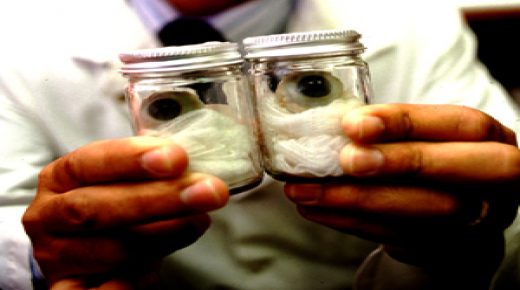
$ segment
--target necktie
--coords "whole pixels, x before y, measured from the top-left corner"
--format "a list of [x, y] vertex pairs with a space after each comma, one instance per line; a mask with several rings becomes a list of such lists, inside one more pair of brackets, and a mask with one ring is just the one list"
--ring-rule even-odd
[[205, 21], [203, 19], [190, 17], [180, 17], [166, 24], [158, 33], [158, 37], [164, 46], [173, 46], [202, 43], [209, 41], [226, 41], [222, 34]]

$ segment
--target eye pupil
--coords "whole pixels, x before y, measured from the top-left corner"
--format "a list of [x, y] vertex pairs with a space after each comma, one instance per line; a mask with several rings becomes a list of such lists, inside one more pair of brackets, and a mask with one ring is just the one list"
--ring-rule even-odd
[[173, 119], [181, 114], [182, 108], [181, 104], [177, 101], [173, 99], [167, 98], [159, 99], [151, 103], [148, 107], [148, 111], [149, 115], [156, 119], [161, 120], [169, 120]]
[[326, 96], [331, 93], [331, 88], [330, 84], [323, 76], [315, 75], [308, 75], [310, 76], [305, 76], [301, 78], [298, 82], [297, 87], [299, 92], [306, 96], [311, 97], [321, 97]]

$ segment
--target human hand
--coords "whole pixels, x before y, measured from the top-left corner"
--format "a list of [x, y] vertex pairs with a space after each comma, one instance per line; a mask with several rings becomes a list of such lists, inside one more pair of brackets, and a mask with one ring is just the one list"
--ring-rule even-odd
[[310, 220], [341, 231], [382, 243], [389, 254], [401, 261], [418, 265], [456, 267], [462, 263], [476, 261], [475, 265], [485, 263], [488, 271], [494, 271], [502, 258], [503, 242], [502, 230], [511, 223], [516, 213], [518, 205], [517, 193], [520, 183], [520, 152], [516, 146], [515, 133], [480, 111], [464, 107], [447, 105], [416, 105], [394, 104], [366, 106], [346, 115], [342, 121], [343, 130], [353, 142], [345, 147], [340, 154], [341, 165], [346, 175], [344, 181], [331, 184], [286, 184], [285, 190], [288, 197], [295, 203], [301, 215]]
[[186, 172], [188, 161], [187, 155], [180, 147], [165, 139], [145, 137], [131, 138], [96, 142], [81, 148], [51, 163], [40, 172], [37, 194], [23, 217], [23, 224], [32, 241], [34, 253], [52, 289], [114, 289], [142, 289], [151, 279], [155, 267], [162, 257], [195, 241], [204, 233], [210, 222], [207, 212], [221, 207], [228, 201], [228, 187], [217, 178], [202, 174]]

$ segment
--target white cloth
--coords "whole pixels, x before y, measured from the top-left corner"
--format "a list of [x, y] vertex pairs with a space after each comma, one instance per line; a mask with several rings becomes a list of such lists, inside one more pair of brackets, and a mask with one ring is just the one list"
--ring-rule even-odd
[[262, 120], [262, 134], [265, 140], [270, 140], [273, 144], [265, 144], [272, 160], [270, 166], [276, 171], [298, 176], [321, 177], [339, 176], [343, 174], [338, 157], [341, 150], [349, 141], [341, 129], [340, 123], [342, 115], [354, 108], [360, 107], [363, 103], [355, 98], [335, 100], [327, 105], [311, 108], [302, 112], [294, 113], [288, 111], [277, 102], [271, 93], [262, 94], [262, 100], [258, 104], [258, 114]]
[[[53, 0], [43, 1], [20, 0], [0, 2], [0, 20], [10, 25], [0, 25], [0, 34], [3, 39], [0, 55], [0, 134], [2, 138], [0, 153], [0, 247], [0, 271], [7, 268], [19, 270], [0, 275], [0, 287], [4, 290], [29, 290], [27, 259], [29, 242], [18, 223], [22, 210], [10, 211], [13, 206], [27, 204], [34, 194], [39, 170], [55, 158], [94, 140], [132, 135], [125, 105], [118, 100], [126, 83], [118, 74], [114, 63], [120, 51], [157, 46], [156, 40], [124, 0], [102, 0], [80, 1]], [[490, 80], [484, 68], [474, 61], [475, 42], [454, 11], [446, 10], [438, 2], [410, 1], [302, 0], [290, 19], [289, 31], [298, 31], [346, 27], [355, 29], [363, 34], [363, 41], [368, 49], [364, 56], [370, 65], [376, 102], [452, 103], [483, 109], [510, 127], [518, 129], [518, 114], [502, 89]], [[309, 222], [298, 216], [291, 203], [284, 198], [281, 184], [268, 179], [259, 189], [233, 197], [228, 206], [213, 215], [214, 222], [209, 231], [193, 245], [169, 256], [165, 261], [164, 270], [169, 283], [185, 284], [176, 289], [236, 288], [241, 289], [335, 289], [351, 287], [356, 268], [374, 245]], [[7, 230], [3, 227], [8, 224], [18, 224], [18, 230]], [[29, 32], [34, 38], [19, 37]], [[14, 254], [3, 249], [13, 249]]]
[[253, 179], [259, 176], [258, 166], [253, 162], [258, 160], [251, 158], [250, 153], [257, 151], [254, 141], [245, 125], [215, 109], [202, 108], [185, 113], [166, 123], [161, 125], [154, 129], [145, 130], [142, 134], [170, 138], [185, 149], [190, 159], [188, 170], [196, 172], [205, 172], [217, 176], [231, 187], [244, 185], [245, 181]]

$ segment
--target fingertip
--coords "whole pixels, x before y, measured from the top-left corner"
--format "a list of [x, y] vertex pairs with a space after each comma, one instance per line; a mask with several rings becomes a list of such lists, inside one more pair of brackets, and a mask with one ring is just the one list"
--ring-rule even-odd
[[354, 139], [354, 140], [359, 138], [359, 129], [360, 115], [357, 110], [353, 110], [348, 112], [344, 115], [343, 116], [341, 120], [341, 126], [344, 132], [350, 139]]
[[228, 202], [229, 198], [229, 189], [226, 183], [224, 182], [220, 179], [213, 177], [212, 177], [205, 180], [213, 190], [213, 194], [214, 194], [218, 202], [220, 202], [220, 205], [223, 206]]
[[186, 205], [192, 208], [203, 210], [210, 210], [222, 207], [226, 204], [229, 198], [229, 191], [227, 186], [224, 182], [217, 178], [212, 177], [208, 177], [184, 189], [180, 194], [180, 200]]
[[141, 158], [141, 164], [145, 170], [155, 176], [162, 177], [180, 176], [186, 169], [188, 165], [188, 157], [185, 151], [180, 146], [173, 144], [169, 144], [167, 145], [162, 145], [144, 153]]
[[340, 155], [340, 164], [345, 174], [355, 176], [371, 176], [377, 174], [384, 165], [385, 161], [385, 157], [381, 151], [374, 147], [365, 147], [357, 146], [353, 144], [348, 144], [341, 150]]
[[341, 125], [346, 135], [351, 139], [355, 141], [368, 141], [376, 139], [385, 131], [385, 125], [382, 119], [378, 117], [373, 115], [369, 115], [366, 111], [361, 109], [362, 110], [355, 110], [351, 111], [344, 115], [341, 121]]
[[284, 187], [284, 191], [287, 197], [295, 203], [310, 204], [318, 202], [324, 193], [323, 185], [319, 184], [286, 184]]

